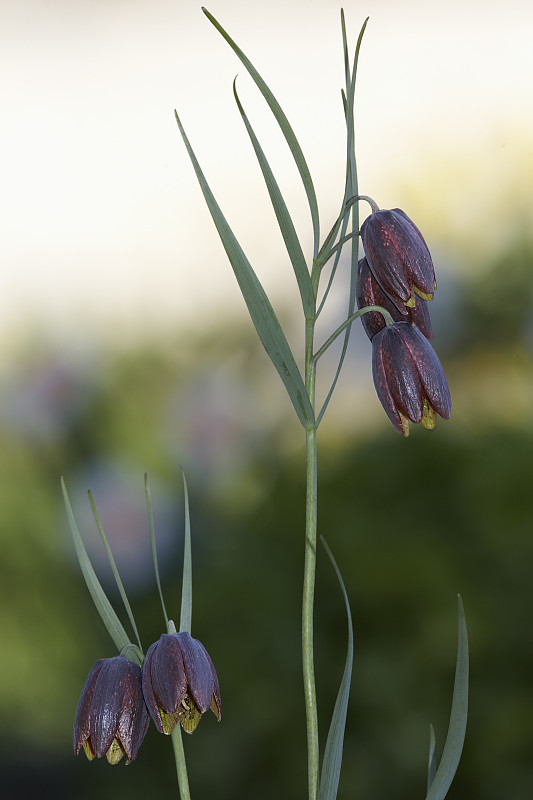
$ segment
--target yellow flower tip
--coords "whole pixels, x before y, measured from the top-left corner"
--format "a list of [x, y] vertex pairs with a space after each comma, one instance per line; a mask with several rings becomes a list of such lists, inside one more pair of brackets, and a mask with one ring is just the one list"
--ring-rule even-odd
[[[433, 293], [429, 294], [428, 293], [424, 293], [422, 290], [415, 286], [414, 291], [412, 297], [413, 301], [412, 306], [414, 307], [415, 303], [414, 298], [414, 294], [418, 295], [420, 298], [426, 301], [431, 301], [433, 298]], [[405, 305], [409, 305], [408, 303]]]
[[125, 751], [117, 737], [116, 736], [113, 740], [111, 745], [106, 754], [107, 761], [112, 765], [117, 765], [125, 754]]
[[88, 740], [86, 740], [83, 744], [83, 749], [88, 760], [91, 761], [94, 759], [95, 755]]
[[405, 302], [405, 306], [409, 308], [414, 308], [416, 303], [415, 296], [415, 292], [413, 291], [410, 298]]
[[409, 437], [409, 422], [408, 418], [401, 414], [401, 412], [398, 412], [400, 417], [403, 430], [403, 435], [407, 437], [408, 435]]
[[178, 723], [180, 716], [180, 712], [167, 713], [161, 708], [159, 708], [163, 730], [164, 734], [170, 735]]
[[433, 407], [431, 406], [426, 398], [424, 401], [423, 411], [422, 416], [421, 423], [426, 429], [431, 430], [435, 428], [436, 422], [437, 413]]
[[193, 733], [198, 725], [202, 715], [201, 711], [199, 710], [190, 696], [186, 694], [182, 701], [178, 710], [179, 718], [182, 728], [187, 733]]
[[221, 712], [219, 707], [214, 697], [213, 698], [211, 702], [210, 707], [210, 708], [213, 712], [217, 718], [217, 719], [220, 723], [221, 719]]

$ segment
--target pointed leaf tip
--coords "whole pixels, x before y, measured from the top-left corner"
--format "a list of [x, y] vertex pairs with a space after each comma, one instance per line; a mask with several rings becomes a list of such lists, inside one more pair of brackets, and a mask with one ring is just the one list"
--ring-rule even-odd
[[468, 638], [464, 610], [461, 596], [458, 594], [458, 641], [455, 677], [449, 726], [441, 760], [425, 800], [444, 800], [457, 770], [462, 752], [466, 731], [468, 711], [468, 691], [469, 669]]
[[348, 641], [346, 661], [333, 712], [324, 752], [318, 796], [318, 800], [336, 800], [341, 770], [345, 728], [353, 662], [353, 633], [351, 613], [348, 597], [340, 571], [332, 553], [324, 538], [320, 538], [335, 571], [343, 596], [347, 615], [348, 635]]
[[110, 636], [114, 642], [119, 652], [125, 647], [131, 643], [127, 634], [105, 593], [97, 577], [83, 542], [72, 508], [64, 479], [61, 477], [61, 484], [68, 521], [79, 564], [81, 569], [88, 589], [94, 604]]

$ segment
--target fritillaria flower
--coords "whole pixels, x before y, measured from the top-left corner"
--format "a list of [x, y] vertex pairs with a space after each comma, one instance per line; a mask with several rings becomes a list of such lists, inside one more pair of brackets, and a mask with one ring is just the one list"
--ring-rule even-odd
[[126, 753], [127, 757], [126, 765], [135, 759], [148, 727], [150, 719], [142, 693], [141, 667], [121, 655], [111, 658], [98, 660], [90, 671], [81, 694], [74, 723], [74, 751], [77, 755], [82, 747], [89, 760], [106, 755], [109, 764], [117, 764]]
[[[406, 307], [407, 317], [402, 314], [377, 282], [365, 257], [358, 262], [357, 287], [357, 303], [359, 309], [369, 306], [376, 305], [383, 307], [389, 312], [395, 321], [408, 321], [413, 324], [429, 339], [433, 338], [433, 332], [427, 302], [415, 294], [415, 307]], [[385, 319], [381, 313], [372, 311], [363, 314], [360, 318], [368, 337], [371, 341], [373, 336], [385, 327]]]
[[451, 399], [444, 371], [436, 354], [431, 345], [419, 330], [407, 322], [395, 322], [375, 334], [372, 340], [373, 355], [372, 360], [374, 383], [379, 400], [394, 426], [402, 435], [409, 435], [409, 421], [420, 423], [428, 429], [435, 428], [437, 413], [445, 419], [449, 418], [451, 411]]
[[399, 209], [378, 210], [366, 219], [361, 226], [361, 237], [368, 264], [376, 280], [401, 313], [405, 315], [408, 307], [415, 307], [415, 294], [426, 301], [432, 299], [436, 286], [433, 264], [428, 248], [419, 230], [405, 213]]
[[181, 632], [162, 635], [148, 650], [144, 664], [142, 682], [144, 697], [150, 713], [158, 730], [169, 735], [179, 721], [184, 731], [191, 733], [196, 729], [202, 715], [210, 708], [220, 721], [221, 715], [221, 707], [218, 681], [215, 669], [209, 656], [201, 642], [193, 638], [186, 632]]

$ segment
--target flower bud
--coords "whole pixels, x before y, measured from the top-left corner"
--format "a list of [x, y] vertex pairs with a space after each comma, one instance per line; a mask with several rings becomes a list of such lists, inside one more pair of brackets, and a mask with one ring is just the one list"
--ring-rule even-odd
[[432, 299], [436, 286], [433, 264], [428, 248], [419, 230], [405, 213], [398, 209], [376, 211], [364, 221], [361, 227], [361, 237], [368, 264], [376, 280], [402, 314], [406, 314], [407, 308], [415, 306], [415, 294], [426, 301]]
[[376, 391], [381, 404], [395, 427], [401, 434], [409, 435], [409, 421], [420, 423], [429, 430], [435, 427], [437, 413], [445, 419], [449, 418], [451, 411], [451, 399], [445, 375], [439, 360], [431, 345], [418, 329], [407, 322], [395, 322], [376, 334], [372, 339], [373, 357], [373, 374]]
[[[379, 305], [389, 312], [395, 321], [407, 321], [417, 326], [422, 333], [429, 339], [433, 338], [433, 334], [427, 302], [415, 295], [415, 307], [405, 307], [407, 316], [400, 312], [376, 280], [368, 265], [367, 258], [359, 259], [357, 281], [357, 303], [359, 309], [373, 305]], [[369, 339], [372, 340], [373, 336], [384, 328], [386, 324], [383, 315], [379, 312], [367, 312], [360, 317], [361, 321]]]
[[110, 764], [117, 764], [126, 753], [127, 757], [126, 765], [135, 759], [148, 727], [150, 718], [142, 695], [141, 667], [121, 655], [111, 658], [98, 660], [90, 671], [81, 694], [74, 723], [74, 751], [77, 755], [82, 746], [88, 760], [105, 755]]
[[164, 634], [148, 650], [143, 668], [142, 685], [146, 704], [158, 730], [169, 735], [179, 721], [184, 731], [191, 733], [196, 729], [202, 714], [210, 708], [220, 721], [221, 715], [221, 707], [218, 681], [215, 669], [209, 656], [203, 645], [186, 632]]

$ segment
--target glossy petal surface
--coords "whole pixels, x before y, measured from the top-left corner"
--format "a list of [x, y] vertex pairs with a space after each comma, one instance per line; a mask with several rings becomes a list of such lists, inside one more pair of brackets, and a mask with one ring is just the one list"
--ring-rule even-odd
[[372, 339], [373, 353], [372, 359], [374, 383], [378, 397], [391, 421], [400, 433], [408, 434], [407, 420], [417, 423], [422, 422], [425, 428], [432, 429], [435, 424], [435, 412], [447, 420], [451, 412], [451, 399], [445, 375], [439, 360], [434, 350], [422, 333], [408, 322], [396, 322], [376, 333]]
[[[406, 320], [417, 326], [428, 339], [434, 338], [428, 307], [428, 303], [415, 295], [415, 306], [411, 308], [404, 305], [402, 311], [398, 308], [384, 291], [373, 275], [366, 258], [361, 258], [358, 265], [357, 288], [357, 304], [359, 309], [373, 305], [379, 305], [386, 309], [395, 321]], [[386, 326], [383, 315], [379, 312], [368, 312], [361, 316], [361, 321], [368, 337], [371, 341], [373, 336]]]
[[76, 753], [83, 747], [89, 759], [106, 755], [110, 763], [115, 764], [126, 754], [128, 763], [135, 759], [148, 727], [149, 717], [142, 693], [141, 680], [141, 668], [124, 657], [119, 656], [98, 661], [89, 674], [81, 695], [76, 715], [74, 729], [74, 749]]
[[414, 293], [419, 292], [427, 299], [431, 299], [435, 288], [435, 275], [429, 250], [419, 230], [401, 209], [379, 210], [366, 219], [361, 226], [361, 237], [368, 264], [376, 280], [402, 314], [406, 304], [415, 305]]
[[142, 685], [147, 706], [152, 717], [160, 732], [170, 733], [178, 720], [186, 732], [192, 732], [196, 727], [202, 714], [211, 708], [220, 720], [220, 697], [217, 676], [210, 658], [202, 644], [185, 632], [164, 634], [149, 648], [144, 664]]

